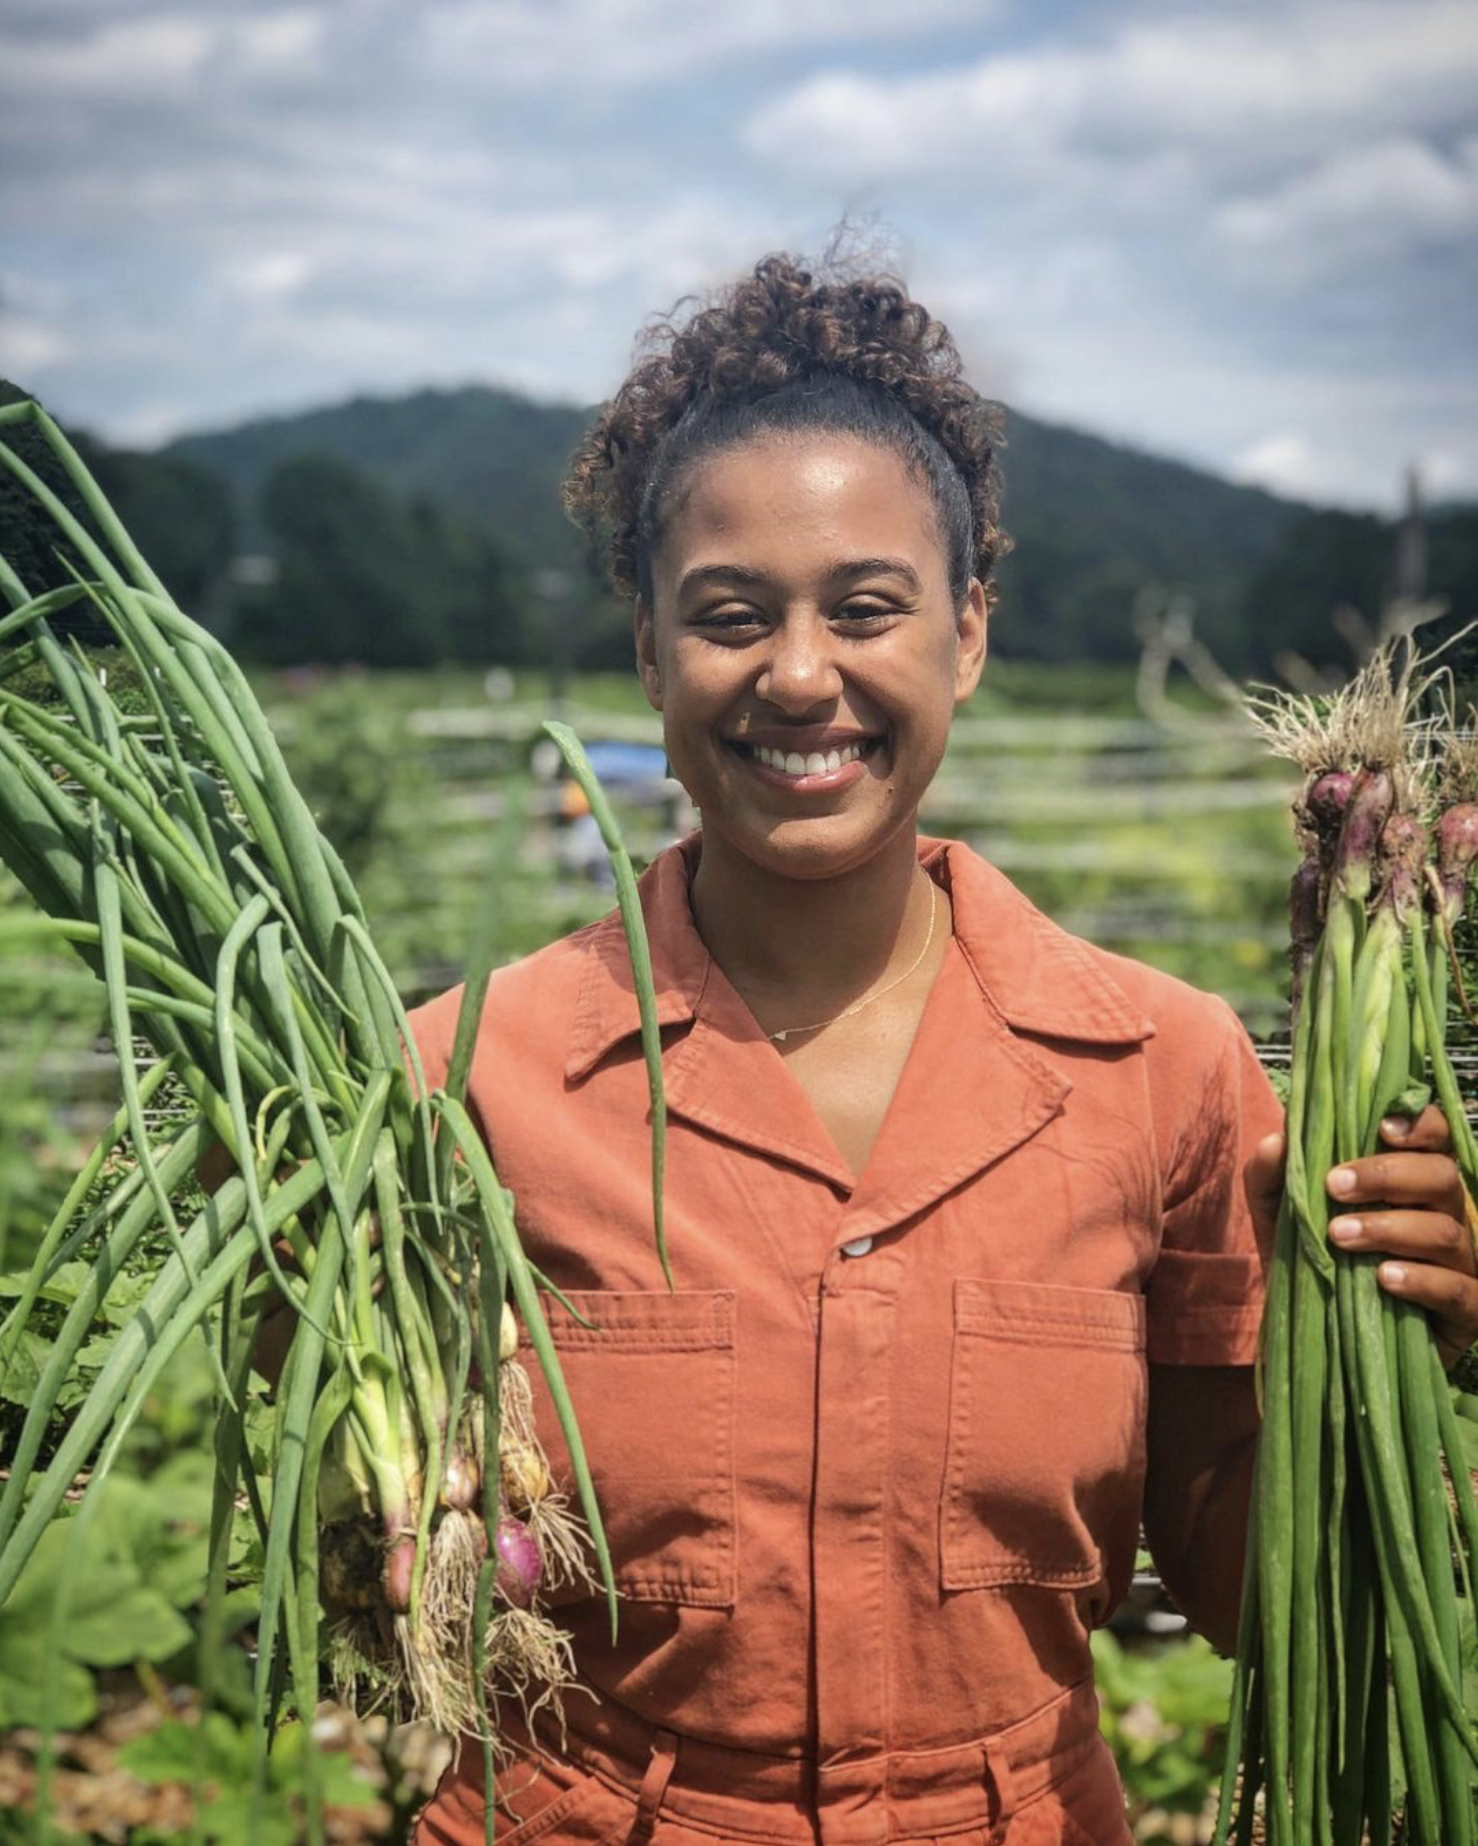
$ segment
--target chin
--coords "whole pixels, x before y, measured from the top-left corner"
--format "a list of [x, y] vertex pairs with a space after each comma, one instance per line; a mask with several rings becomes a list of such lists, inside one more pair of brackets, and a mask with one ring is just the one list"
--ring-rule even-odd
[[730, 835], [724, 839], [729, 850], [739, 853], [769, 874], [808, 882], [849, 875], [887, 849], [905, 823], [901, 821], [893, 825], [860, 833], [844, 828], [832, 829], [802, 822], [788, 824], [761, 838]]

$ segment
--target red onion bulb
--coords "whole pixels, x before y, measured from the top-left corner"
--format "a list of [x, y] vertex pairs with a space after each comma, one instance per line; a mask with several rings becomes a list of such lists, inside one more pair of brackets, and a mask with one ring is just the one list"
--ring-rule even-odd
[[531, 1608], [543, 1576], [543, 1559], [535, 1540], [524, 1523], [505, 1514], [499, 1521], [495, 1540], [498, 1559], [496, 1586], [499, 1593], [510, 1605], [522, 1609]]

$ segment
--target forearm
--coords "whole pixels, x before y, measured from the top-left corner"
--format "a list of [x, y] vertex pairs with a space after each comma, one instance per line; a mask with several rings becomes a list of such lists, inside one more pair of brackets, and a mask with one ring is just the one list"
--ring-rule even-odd
[[1258, 1422], [1250, 1367], [1213, 1368], [1154, 1367], [1152, 1382], [1145, 1526], [1150, 1546], [1167, 1589], [1191, 1626], [1227, 1654], [1235, 1651]]

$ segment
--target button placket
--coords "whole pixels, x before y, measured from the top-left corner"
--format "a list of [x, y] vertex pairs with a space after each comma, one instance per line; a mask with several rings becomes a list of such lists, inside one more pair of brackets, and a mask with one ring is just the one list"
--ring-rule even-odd
[[[887, 1522], [893, 1386], [892, 1366], [902, 1265], [901, 1253], [883, 1249], [861, 1264], [840, 1244], [833, 1251], [822, 1296], [819, 1331], [817, 1444], [812, 1533], [812, 1572], [815, 1618], [820, 1831], [823, 1846], [859, 1846], [862, 1838], [880, 1837], [888, 1714], [887, 1659]], [[873, 1248], [871, 1236], [848, 1241]]]

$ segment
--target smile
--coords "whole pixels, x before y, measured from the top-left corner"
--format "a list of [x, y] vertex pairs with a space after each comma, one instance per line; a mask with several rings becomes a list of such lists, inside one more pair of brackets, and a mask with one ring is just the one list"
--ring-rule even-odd
[[839, 786], [862, 774], [861, 762], [873, 752], [880, 739], [862, 738], [855, 741], [809, 752], [789, 751], [771, 745], [728, 740], [737, 755], [750, 763], [763, 780], [801, 787], [823, 782]]
[[763, 745], [752, 746], [754, 757], [766, 767], [793, 777], [833, 774], [849, 763], [859, 760], [865, 752], [862, 744], [852, 744], [844, 747], [804, 754], [794, 751], [786, 752]]

